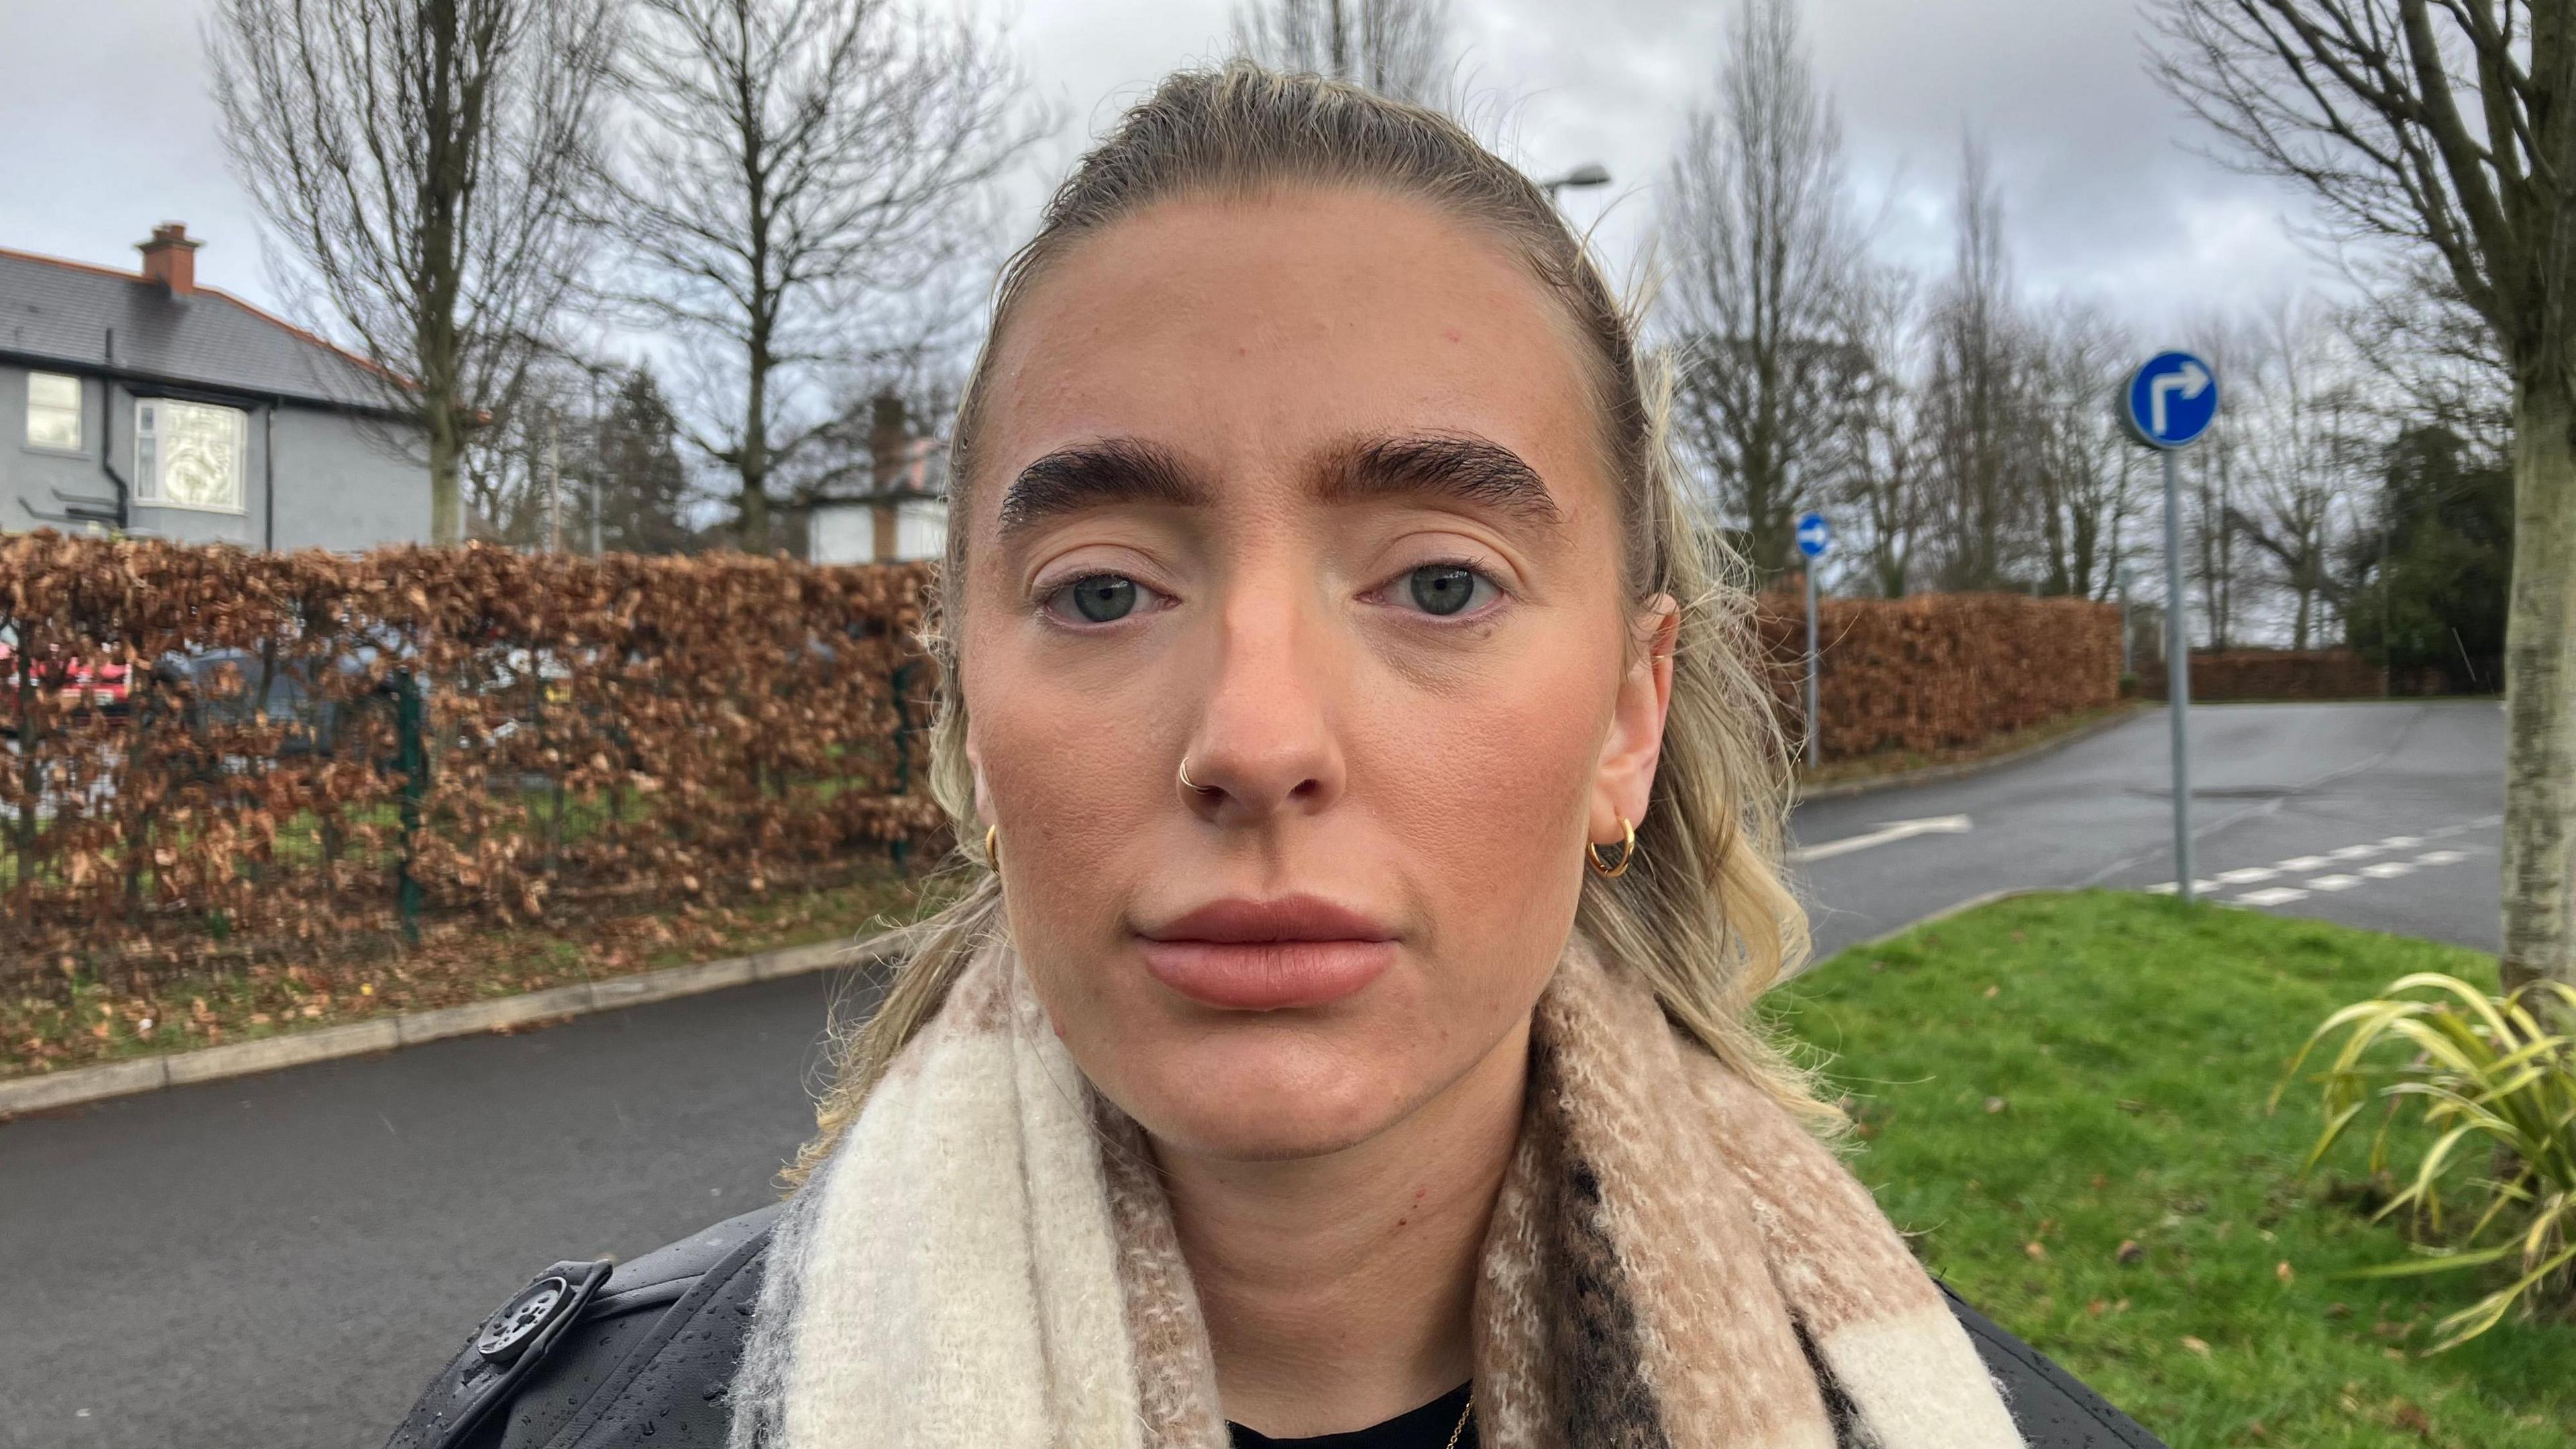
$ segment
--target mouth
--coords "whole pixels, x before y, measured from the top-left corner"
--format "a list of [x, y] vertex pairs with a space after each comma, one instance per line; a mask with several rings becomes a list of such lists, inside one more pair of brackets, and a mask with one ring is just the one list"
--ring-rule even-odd
[[1223, 1010], [1260, 1012], [1323, 1006], [1357, 994], [1392, 965], [1396, 951], [1396, 931], [1363, 914], [1314, 896], [1293, 896], [1264, 901], [1239, 898], [1215, 901], [1139, 933], [1146, 970], [1165, 986], [1198, 1004]]

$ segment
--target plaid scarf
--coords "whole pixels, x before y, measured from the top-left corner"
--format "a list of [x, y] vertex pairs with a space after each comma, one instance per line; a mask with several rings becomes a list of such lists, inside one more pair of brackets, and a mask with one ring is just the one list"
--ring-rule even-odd
[[[1482, 1251], [1473, 1322], [1476, 1416], [1485, 1449], [1985, 1449], [2022, 1443], [1974, 1348], [1864, 1187], [1778, 1105], [1668, 1023], [1649, 990], [1576, 940], [1537, 1006], [1524, 1125]], [[1142, 1130], [1089, 1088], [1055, 1036], [1008, 947], [995, 944], [971, 963], [936, 1016], [899, 1056], [836, 1148], [779, 1220], [732, 1404], [731, 1449], [1221, 1449], [1227, 1442], [1207, 1335]]]

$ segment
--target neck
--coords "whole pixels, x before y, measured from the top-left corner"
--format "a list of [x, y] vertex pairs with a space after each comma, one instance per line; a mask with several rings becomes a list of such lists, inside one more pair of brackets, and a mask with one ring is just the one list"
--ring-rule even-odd
[[1527, 1065], [1528, 1024], [1525, 1020], [1463, 1077], [1393, 1126], [1360, 1144], [1319, 1156], [1269, 1161], [1222, 1160], [1157, 1144], [1180, 1242], [1210, 1334], [1221, 1401], [1228, 1419], [1276, 1438], [1338, 1433], [1374, 1425], [1437, 1398], [1471, 1377], [1474, 1291], [1486, 1230], [1518, 1137]]

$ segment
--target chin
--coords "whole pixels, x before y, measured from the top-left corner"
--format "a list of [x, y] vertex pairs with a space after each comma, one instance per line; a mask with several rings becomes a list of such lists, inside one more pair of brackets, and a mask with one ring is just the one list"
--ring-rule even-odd
[[1423, 1064], [1389, 1058], [1338, 1036], [1357, 1023], [1290, 1022], [1270, 1019], [1237, 1019], [1188, 1026], [1154, 1041], [1134, 1038], [1121, 1043], [1121, 1081], [1102, 1084], [1104, 1092], [1157, 1140], [1184, 1151], [1222, 1159], [1269, 1161], [1328, 1155], [1364, 1143], [1398, 1122], [1436, 1089], [1421, 1079]]

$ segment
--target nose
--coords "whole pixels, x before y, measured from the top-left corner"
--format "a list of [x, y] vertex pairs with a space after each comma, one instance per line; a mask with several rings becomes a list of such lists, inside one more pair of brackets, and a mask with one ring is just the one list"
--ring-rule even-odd
[[1335, 726], [1342, 707], [1337, 686], [1348, 680], [1349, 663], [1333, 631], [1319, 615], [1311, 584], [1281, 580], [1265, 583], [1244, 580], [1209, 617], [1206, 684], [1185, 758], [1186, 784], [1176, 774], [1174, 786], [1190, 809], [1215, 823], [1255, 824], [1288, 813], [1311, 813], [1333, 802], [1344, 788], [1344, 761]]

